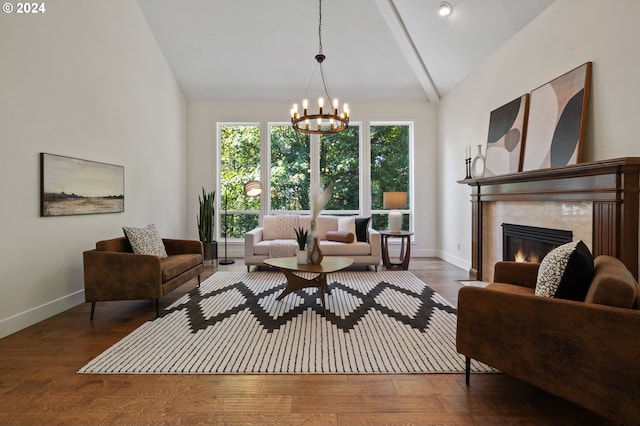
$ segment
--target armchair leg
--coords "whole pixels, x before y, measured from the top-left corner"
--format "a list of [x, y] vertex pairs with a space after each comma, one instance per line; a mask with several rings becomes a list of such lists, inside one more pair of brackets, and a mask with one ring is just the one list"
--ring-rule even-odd
[[96, 302], [94, 300], [91, 305], [90, 321], [93, 321], [95, 309]]
[[198, 287], [200, 287], [201, 282], [201, 278], [200, 273], [197, 277], [198, 281]]
[[465, 382], [468, 387], [470, 383], [470, 367], [471, 361], [470, 357], [466, 356], [465, 359]]

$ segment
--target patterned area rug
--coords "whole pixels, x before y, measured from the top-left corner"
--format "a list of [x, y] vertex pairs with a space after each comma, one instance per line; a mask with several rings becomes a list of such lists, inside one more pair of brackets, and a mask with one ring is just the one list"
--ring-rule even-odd
[[[146, 323], [83, 367], [78, 373], [117, 374], [316, 373], [464, 373], [464, 357], [455, 350], [456, 309], [409, 271], [355, 272], [340, 272], [329, 275], [327, 279], [332, 294], [326, 296], [327, 310], [324, 314], [315, 288], [305, 289], [288, 295], [281, 301], [274, 300], [285, 287], [285, 276], [278, 272], [218, 272], [165, 310], [160, 317]], [[472, 372], [496, 371], [472, 360]]]

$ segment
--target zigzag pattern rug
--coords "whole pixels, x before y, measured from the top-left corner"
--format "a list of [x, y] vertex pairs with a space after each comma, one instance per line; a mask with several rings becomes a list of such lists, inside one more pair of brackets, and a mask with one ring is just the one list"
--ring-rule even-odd
[[[217, 272], [195, 289], [167, 308], [160, 317], [146, 323], [83, 367], [78, 373], [117, 374], [315, 373], [325, 374], [390, 373], [464, 373], [464, 357], [455, 350], [456, 309], [443, 298], [408, 271], [357, 272], [340, 272], [329, 275], [327, 279], [332, 294], [326, 296], [327, 310], [323, 312], [316, 288], [305, 289], [288, 295], [281, 301], [274, 300], [286, 286], [284, 275], [278, 272]], [[476, 372], [491, 372], [496, 370], [472, 360], [472, 370]]]

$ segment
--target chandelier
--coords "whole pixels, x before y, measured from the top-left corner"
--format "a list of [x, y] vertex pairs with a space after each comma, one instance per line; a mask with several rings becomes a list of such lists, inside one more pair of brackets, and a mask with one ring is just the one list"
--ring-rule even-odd
[[[298, 104], [294, 103], [291, 111], [291, 122], [294, 129], [303, 133], [321, 134], [336, 133], [344, 130], [348, 127], [349, 119], [349, 111], [348, 104], [344, 102], [342, 113], [339, 113], [339, 102], [336, 98], [330, 103], [331, 97], [330, 97], [324, 74], [323, 62], [326, 58], [322, 50], [322, 0], [319, 0], [319, 23], [318, 27], [319, 41], [319, 52], [315, 57], [319, 67], [324, 90], [324, 94], [318, 100], [318, 112], [314, 114], [309, 112], [308, 100], [305, 93], [305, 98], [302, 102], [302, 115], [298, 110]], [[325, 109], [325, 99], [328, 103]], [[311, 83], [307, 87], [307, 93]], [[313, 73], [311, 79], [313, 79]]]

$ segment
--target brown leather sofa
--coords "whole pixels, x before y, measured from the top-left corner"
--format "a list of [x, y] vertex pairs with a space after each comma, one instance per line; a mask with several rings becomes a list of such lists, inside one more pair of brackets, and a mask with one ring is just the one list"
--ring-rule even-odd
[[151, 299], [155, 301], [156, 315], [159, 315], [158, 300], [173, 290], [198, 276], [198, 286], [200, 282], [200, 275], [204, 269], [203, 258], [203, 247], [201, 241], [170, 239], [162, 239], [168, 256], [164, 258], [152, 255], [135, 254], [126, 237], [96, 242], [96, 249], [83, 252], [84, 271], [85, 300], [92, 303], [90, 320], [93, 320], [96, 302], [101, 301]]
[[486, 287], [463, 287], [458, 294], [457, 351], [467, 357], [467, 385], [469, 385], [469, 362], [471, 358], [483, 362], [512, 376], [615, 420], [635, 424], [640, 422], [640, 288], [632, 275], [619, 260], [608, 256], [599, 256], [594, 260], [595, 272], [584, 302], [536, 296], [534, 292], [539, 264], [500, 262], [495, 265], [494, 282]]

